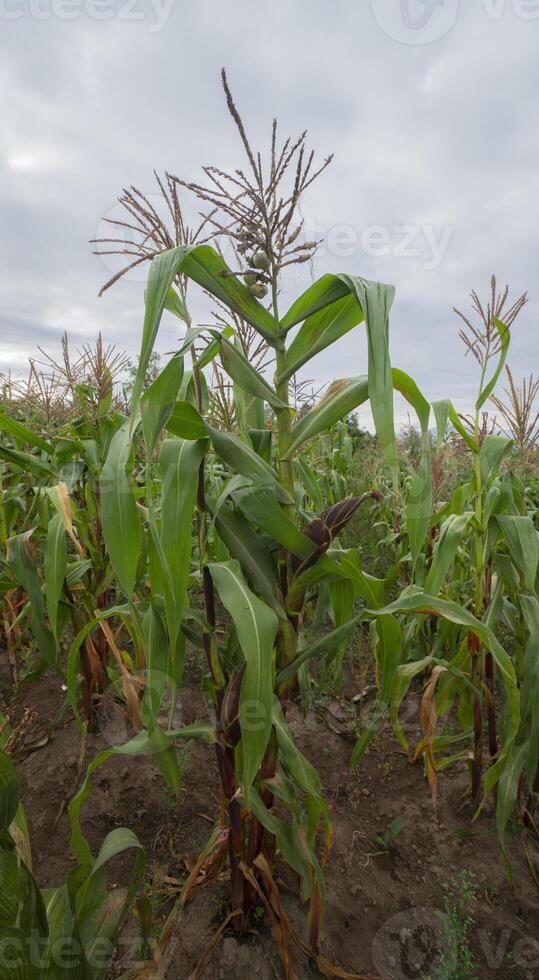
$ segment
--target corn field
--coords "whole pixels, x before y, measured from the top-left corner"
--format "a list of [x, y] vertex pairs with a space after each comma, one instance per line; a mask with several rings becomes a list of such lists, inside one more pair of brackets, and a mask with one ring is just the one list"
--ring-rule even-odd
[[[112, 220], [110, 237], [94, 243], [95, 252], [124, 256], [122, 268], [103, 288], [121, 291], [123, 275], [136, 265], [148, 268], [138, 362], [128, 384], [126, 357], [100, 340], [72, 357], [66, 336], [61, 363], [33, 361], [27, 383], [3, 378], [0, 402], [0, 597], [4, 694], [0, 719], [0, 938], [8, 951], [2, 978], [165, 977], [175, 932], [201, 890], [222, 889], [219, 917], [192, 970], [169, 975], [200, 977], [228, 935], [246, 943], [260, 927], [270, 930], [280, 976], [364, 977], [364, 965], [323, 944], [333, 905], [328, 879], [336, 846], [333, 812], [319, 769], [323, 743], [307, 756], [299, 743], [312, 715], [367, 705], [343, 729], [350, 774], [360, 784], [371, 752], [383, 737], [421, 778], [425, 803], [434, 817], [451, 774], [462, 774], [462, 834], [495, 833], [497, 865], [511, 884], [516, 860], [539, 882], [539, 510], [537, 380], [518, 385], [508, 367], [512, 331], [527, 297], [514, 301], [492, 281], [485, 300], [473, 292], [471, 313], [458, 313], [462, 342], [477, 367], [477, 396], [471, 417], [458, 414], [450, 398], [430, 404], [411, 376], [392, 364], [390, 315], [397, 298], [391, 285], [327, 271], [290, 303], [282, 279], [288, 266], [311, 262], [319, 244], [304, 237], [301, 204], [313, 181], [324, 178], [331, 157], [317, 163], [303, 136], [282, 140], [274, 122], [266, 155], [253, 149], [223, 73], [224, 92], [245, 162], [231, 173], [209, 165], [198, 184], [168, 173], [156, 176], [166, 218], [134, 187], [118, 198], [126, 220]], [[149, 759], [174, 815], [193, 743], [200, 748], [211, 818], [205, 842], [167, 883], [167, 902], [154, 900], [148, 876], [149, 852], [130, 825], [112, 827], [98, 845], [88, 832], [96, 786], [117, 756], [136, 782], [143, 756]], [[42, 888], [25, 810], [23, 767], [69, 723], [79, 762], [57, 815], [70, 824], [63, 844], [71, 865], [63, 880]], [[350, 351], [363, 330], [367, 339], [367, 363], [349, 357], [340, 377], [322, 391], [301, 380], [313, 360], [348, 334]], [[32, 718], [15, 710], [48, 678], [62, 691], [62, 702], [41, 742], [32, 737]], [[119, 936], [133, 920], [140, 933], [140, 963], [121, 972], [115, 953]], [[163, 365], [156, 358], [163, 315], [174, 317], [181, 340]], [[122, 721], [122, 739], [93, 751], [111, 709]], [[180, 198], [190, 194], [202, 209], [199, 228], [185, 226]], [[391, 824], [374, 849], [394, 856], [401, 825]], [[395, 424], [394, 393], [405, 398], [411, 421], [406, 435]], [[181, 704], [195, 684], [200, 715], [183, 724]], [[371, 410], [376, 434], [361, 432], [354, 415], [363, 404]], [[141, 796], [145, 825], [152, 830], [152, 801]], [[291, 891], [304, 919], [289, 912]], [[463, 976], [433, 969], [423, 975]], [[361, 685], [355, 657], [361, 648]]]

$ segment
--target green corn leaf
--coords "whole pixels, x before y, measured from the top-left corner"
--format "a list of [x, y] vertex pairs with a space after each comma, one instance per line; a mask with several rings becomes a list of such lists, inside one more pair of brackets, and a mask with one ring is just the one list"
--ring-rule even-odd
[[126, 596], [131, 597], [133, 592], [141, 549], [142, 539], [141, 517], [127, 470], [131, 454], [131, 429], [128, 421], [114, 434], [101, 476], [101, 516], [104, 538], [108, 554], [121, 588]]
[[432, 506], [431, 451], [429, 430], [430, 404], [425, 398], [412, 378], [404, 372], [393, 368], [392, 373], [393, 387], [400, 392], [416, 412], [420, 425], [422, 437], [420, 464], [407, 495], [407, 520], [409, 540], [413, 566], [415, 567], [422, 552], [424, 541], [430, 526]]
[[142, 731], [127, 743], [103, 751], [94, 757], [87, 770], [84, 781], [69, 805], [68, 809], [71, 826], [71, 847], [78, 862], [83, 865], [93, 865], [94, 860], [91, 851], [80, 826], [80, 812], [89, 795], [93, 773], [110, 758], [115, 755], [125, 755], [129, 756], [142, 754], [154, 756], [178, 739], [199, 739], [209, 743], [215, 742], [215, 727], [209, 720], [200, 720], [177, 730], [164, 731], [158, 728], [152, 732]]
[[240, 513], [223, 505], [216, 513], [209, 498], [205, 498], [211, 514], [215, 514], [215, 526], [220, 537], [226, 546], [232, 558], [239, 561], [245, 574], [256, 591], [280, 616], [285, 614], [275, 596], [276, 582], [276, 573], [272, 556], [262, 539]]
[[184, 378], [180, 387], [178, 400], [181, 402], [188, 402], [198, 410], [198, 396], [197, 387], [199, 387], [201, 404], [200, 407], [202, 414], [208, 413], [209, 404], [209, 390], [207, 381], [203, 372], [199, 372], [199, 385], [195, 385], [195, 380], [192, 369], [184, 372]]
[[165, 309], [170, 312], [183, 322], [189, 325], [190, 323], [190, 317], [188, 311], [182, 298], [175, 287], [171, 287], [168, 292], [165, 302]]
[[299, 750], [294, 741], [285, 720], [280, 702], [276, 697], [273, 702], [272, 719], [277, 738], [281, 760], [287, 770], [299, 786], [307, 793], [319, 798], [322, 792], [321, 781], [317, 771], [314, 767]]
[[65, 943], [70, 941], [73, 935], [73, 917], [67, 884], [63, 885], [57, 888], [44, 890], [43, 894], [49, 930], [47, 942], [41, 958], [42, 966], [39, 980], [79, 980], [84, 969], [89, 969], [83, 950], [79, 953], [80, 963], [74, 963], [72, 958], [68, 956], [64, 969], [60, 972], [62, 950], [66, 948]]
[[[0, 922], [2, 926], [19, 927], [25, 932], [27, 939], [27, 947], [34, 955], [37, 951], [41, 942], [46, 938], [48, 930], [46, 913], [41, 893], [32, 874], [22, 861], [16, 850], [6, 849], [0, 850], [0, 879], [2, 886], [0, 893]], [[2, 955], [2, 980], [5, 976], [4, 968], [10, 957]], [[37, 975], [36, 974], [26, 974], [29, 980]], [[4, 954], [5, 946], [2, 950]]]
[[479, 452], [479, 458], [482, 480], [486, 483], [490, 480], [491, 476], [496, 475], [503, 460], [511, 449], [514, 441], [504, 436], [487, 435], [484, 439]]
[[432, 403], [432, 406], [436, 422], [437, 430], [436, 448], [439, 452], [443, 445], [447, 429], [451, 404], [449, 400], [445, 399], [446, 400], [440, 400]]
[[286, 863], [302, 878], [306, 884], [309, 880], [309, 864], [305, 852], [305, 846], [299, 835], [290, 824], [275, 815], [273, 811], [267, 808], [257, 791], [251, 786], [247, 800], [249, 808], [265, 829], [275, 836], [278, 848], [281, 852]]
[[[324, 276], [310, 287], [293, 305], [280, 323], [283, 331], [342, 300], [347, 295], [354, 297], [362, 312], [367, 332], [368, 344], [368, 373], [369, 395], [377, 435], [391, 471], [394, 484], [398, 479], [398, 467], [393, 415], [393, 393], [389, 352], [388, 319], [395, 292], [394, 287], [366, 280], [359, 277], [341, 274]], [[302, 344], [307, 342], [309, 331], [307, 327]], [[316, 352], [324, 347], [318, 347], [315, 339], [314, 348]], [[300, 358], [304, 364], [303, 355], [306, 350], [302, 349]]]
[[172, 646], [175, 646], [186, 602], [192, 544], [192, 522], [196, 502], [199, 468], [204, 455], [204, 443], [177, 439], [165, 439], [162, 445], [159, 460], [159, 465], [162, 478], [161, 505], [161, 526], [160, 533], [162, 549], [173, 590], [172, 594], [165, 590], [165, 604], [167, 623]]
[[248, 489], [233, 491], [232, 496], [234, 501], [247, 518], [259, 528], [271, 535], [273, 539], [297, 557], [303, 559], [312, 554], [316, 547], [313, 541], [301, 532], [286, 514], [276, 498], [272, 488], [256, 486]]
[[4, 752], [0, 750], [0, 834], [6, 833], [15, 817], [19, 806], [20, 788], [20, 782], [18, 774], [8, 755]]
[[67, 567], [67, 542], [66, 531], [61, 514], [55, 514], [49, 523], [45, 544], [44, 561], [44, 571], [48, 617], [55, 637], [58, 638], [58, 621], [59, 605], [62, 593]]
[[253, 296], [248, 289], [231, 271], [217, 251], [209, 245], [200, 245], [191, 249], [182, 263], [182, 272], [251, 324], [268, 341], [275, 340], [276, 326], [274, 317]]
[[292, 456], [308, 440], [331, 427], [339, 420], [345, 417], [352, 411], [369, 398], [369, 383], [367, 377], [361, 377], [335, 382], [318, 404], [304, 415], [302, 419], [292, 427], [292, 441], [287, 452]]
[[504, 769], [500, 777], [497, 789], [496, 812], [496, 828], [501, 849], [505, 859], [507, 871], [511, 879], [511, 874], [506, 845], [506, 833], [507, 825], [515, 809], [518, 799], [520, 778], [525, 765], [530, 743], [526, 741], [518, 745], [513, 745], [508, 755]]
[[349, 284], [351, 292], [353, 290], [364, 313], [368, 344], [368, 372], [369, 398], [377, 435], [395, 484], [398, 480], [398, 468], [396, 440], [394, 426], [392, 374], [389, 353], [389, 314], [395, 294], [395, 287], [373, 282], [356, 277], [340, 277]]
[[231, 433], [218, 430], [207, 424], [207, 431], [214, 450], [221, 458], [234, 472], [239, 473], [260, 484], [265, 484], [271, 486], [273, 495], [282, 503], [291, 504], [292, 500], [286, 491], [280, 485], [274, 470], [267, 462], [252, 449]]
[[6, 432], [17, 441], [25, 445], [31, 445], [50, 455], [53, 453], [53, 446], [47, 441], [19, 421], [12, 418], [2, 409], [0, 409], [0, 429]]
[[205, 422], [195, 407], [190, 403], [186, 401], [177, 401], [174, 405], [171, 414], [166, 423], [166, 430], [182, 439], [193, 440], [199, 440], [208, 438], [208, 434]]
[[529, 728], [529, 750], [526, 763], [528, 783], [531, 791], [533, 786], [539, 762], [539, 712], [536, 707], [539, 702], [539, 600], [533, 596], [520, 595], [520, 603], [527, 628], [529, 632], [529, 637], [525, 652], [524, 668], [521, 692], [522, 700], [522, 714], [524, 722]]
[[419, 466], [407, 495], [406, 510], [410, 548], [414, 568], [421, 554], [427, 533], [429, 529], [432, 506], [431, 454], [429, 428], [430, 406], [412, 378], [403, 371], [393, 368], [391, 373], [395, 390], [400, 392], [415, 411], [421, 428], [421, 457]]
[[492, 765], [486, 774], [484, 782], [484, 799], [492, 791], [505, 767], [509, 753], [517, 735], [520, 723], [520, 697], [514, 665], [512, 661], [491, 630], [469, 612], [454, 602], [432, 597], [417, 589], [412, 589], [394, 602], [380, 610], [372, 611], [374, 615], [382, 615], [402, 613], [411, 613], [440, 616], [474, 633], [485, 647], [491, 652], [506, 690], [507, 702], [506, 710], [507, 716], [507, 724], [504, 744], [497, 762]]
[[156, 444], [159, 434], [170, 418], [174, 408], [184, 373], [184, 364], [183, 357], [175, 355], [155, 380], [146, 390], [142, 396], [140, 404], [142, 427], [148, 456], [150, 456]]
[[294, 460], [294, 466], [298, 477], [301, 481], [311, 500], [313, 509], [317, 512], [321, 512], [324, 508], [324, 499], [321, 492], [319, 484], [319, 475], [307, 464], [303, 458], [299, 457]]
[[141, 704], [141, 716], [146, 727], [150, 729], [156, 724], [169, 677], [168, 664], [168, 656], [169, 644], [161, 613], [156, 602], [151, 601], [146, 612], [142, 618], [142, 627], [144, 635], [144, 647], [146, 659], [144, 694]]
[[224, 563], [213, 563], [208, 566], [222, 602], [232, 617], [247, 665], [241, 686], [240, 705], [240, 724], [242, 732], [243, 768], [243, 785], [246, 793], [254, 781], [266, 750], [271, 729], [271, 716], [273, 696], [272, 676], [273, 672], [273, 647], [278, 625], [277, 615], [249, 589], [243, 577], [238, 560]]
[[[75, 873], [79, 871], [82, 882], [76, 889], [75, 902], [75, 935], [79, 939], [87, 960], [91, 965], [91, 980], [105, 980], [117, 933], [131, 904], [144, 872], [145, 856], [141, 844], [132, 832], [124, 828], [119, 828], [108, 834], [91, 869], [75, 869]], [[137, 851], [132, 866], [127, 888], [108, 891], [106, 884], [106, 863], [129, 849]], [[69, 877], [74, 885], [75, 878], [73, 874]]]
[[361, 613], [336, 629], [329, 632], [319, 639], [299, 650], [293, 661], [280, 671], [277, 677], [277, 684], [280, 686], [285, 684], [294, 677], [304, 663], [313, 658], [333, 653], [345, 642], [356, 629], [358, 625], [368, 618], [365, 614]]
[[[354, 606], [355, 594], [353, 582], [345, 577], [329, 583], [329, 596], [333, 621], [336, 628], [344, 625], [352, 618]], [[347, 646], [346, 639], [338, 648], [332, 658], [333, 682], [336, 691], [340, 691], [342, 684], [342, 666]]]
[[221, 362], [225, 371], [242, 390], [257, 398], [261, 399], [277, 409], [286, 408], [285, 403], [277, 397], [276, 393], [261, 374], [253, 367], [239, 348], [228, 341], [222, 334], [219, 339], [219, 351]]
[[432, 561], [425, 584], [425, 591], [430, 595], [438, 595], [442, 588], [447, 574], [452, 566], [462, 536], [473, 516], [472, 512], [468, 511], [461, 515], [452, 514], [442, 523], [438, 539], [434, 547]]
[[325, 274], [308, 288], [293, 304], [281, 321], [281, 328], [286, 331], [302, 321], [306, 320], [315, 313], [348, 296], [350, 292], [348, 285], [341, 277], [330, 274]]
[[500, 340], [500, 350], [498, 362], [496, 368], [492, 377], [483, 388], [476, 403], [476, 409], [480, 410], [493, 393], [504, 366], [506, 360], [511, 338], [509, 327], [494, 316], [493, 322], [498, 332]]
[[514, 564], [518, 570], [528, 591], [534, 594], [536, 577], [539, 564], [539, 540], [538, 533], [531, 518], [527, 516], [507, 515], [499, 515], [497, 521], [503, 534]]
[[370, 610], [375, 615], [382, 615], [412, 612], [428, 615], [439, 616], [466, 628], [477, 635], [480, 640], [492, 654], [509, 692], [513, 694], [516, 689], [516, 678], [515, 669], [511, 659], [492, 632], [480, 621], [469, 612], [455, 602], [433, 597], [420, 590], [412, 589], [395, 601], [379, 610]]
[[[376, 621], [377, 640], [375, 653], [379, 671], [381, 675], [378, 698], [373, 708], [367, 727], [356, 743], [352, 755], [350, 765], [356, 766], [375, 736], [381, 721], [387, 711], [395, 681], [396, 673], [400, 662], [402, 642], [400, 626], [394, 615], [378, 613]], [[378, 610], [382, 609], [384, 601], [385, 584], [383, 580], [377, 579], [363, 571], [357, 551], [351, 550], [342, 556], [340, 564], [342, 569], [352, 581], [357, 593], [368, 605]]]
[[362, 309], [357, 300], [356, 296], [349, 293], [324, 308], [312, 314], [305, 320], [286, 353], [285, 362], [285, 369], [278, 379], [281, 381], [289, 379], [308, 361], [350, 331], [355, 326], [363, 321], [364, 317]]
[[139, 361], [132, 392], [131, 405], [131, 418], [133, 427], [137, 415], [145, 378], [161, 320], [167, 301], [170, 301], [170, 291], [175, 278], [181, 268], [183, 259], [192, 250], [192, 246], [178, 246], [154, 257], [150, 263], [145, 298], [145, 312]]
[[[247, 434], [255, 452], [270, 465], [272, 460], [272, 430], [249, 428]], [[257, 416], [256, 421], [263, 425], [264, 421], [264, 403], [259, 399], [252, 399], [251, 403], [247, 407], [247, 421], [249, 421], [249, 416]], [[260, 407], [261, 413], [258, 412]]]
[[22, 469], [26, 472], [41, 479], [48, 479], [56, 477], [55, 471], [52, 466], [48, 463], [42, 460], [37, 456], [31, 454], [4, 447], [0, 447], [0, 459], [13, 464]]
[[19, 583], [30, 600], [31, 618], [31, 627], [41, 653], [46, 663], [50, 665], [55, 664], [57, 657], [56, 643], [54, 637], [45, 624], [45, 612], [43, 595], [35, 564], [31, 553], [29, 541], [32, 530], [9, 538], [6, 545], [7, 563], [15, 579]]
[[[479, 448], [476, 444], [473, 436], [467, 430], [455, 409], [451, 401], [446, 399], [438, 401], [433, 403], [433, 408], [438, 427], [437, 448], [440, 448], [441, 442], [446, 433], [448, 418], [453, 427], [463, 439], [471, 451], [475, 453], [479, 452]], [[443, 429], [443, 437], [441, 434]]]

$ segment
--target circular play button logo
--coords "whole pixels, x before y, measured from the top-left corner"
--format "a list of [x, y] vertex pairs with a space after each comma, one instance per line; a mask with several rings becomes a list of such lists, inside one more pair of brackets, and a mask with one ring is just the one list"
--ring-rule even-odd
[[401, 43], [411, 45], [422, 45], [435, 42], [447, 34], [454, 24], [458, 13], [458, 0], [371, 0], [372, 11], [377, 23], [387, 36]]

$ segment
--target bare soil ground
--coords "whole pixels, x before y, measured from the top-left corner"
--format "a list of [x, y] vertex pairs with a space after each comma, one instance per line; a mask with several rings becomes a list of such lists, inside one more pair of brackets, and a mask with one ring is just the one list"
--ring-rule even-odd
[[[411, 764], [387, 728], [383, 728], [361, 765], [350, 775], [348, 767], [353, 738], [337, 719], [349, 711], [334, 701], [324, 713], [313, 712], [304, 720], [298, 708], [293, 705], [288, 719], [301, 748], [320, 770], [336, 834], [327, 872], [328, 904], [323, 933], [323, 952], [333, 962], [355, 974], [394, 980], [435, 976], [528, 980], [539, 976], [539, 895], [516, 830], [509, 843], [514, 885], [506, 880], [498, 846], [492, 810], [487, 808], [474, 824], [463, 800], [467, 785], [466, 770], [450, 768], [440, 775], [438, 807], [434, 814], [421, 763]], [[83, 828], [95, 853], [109, 830], [122, 825], [132, 828], [147, 850], [146, 892], [154, 904], [155, 933], [173, 907], [188, 867], [206, 841], [216, 817], [217, 779], [212, 746], [195, 744], [184, 753], [182, 788], [178, 801], [168, 794], [151, 757], [113, 757], [94, 775], [90, 797], [83, 810]], [[72, 866], [67, 812], [58, 812], [77, 784], [80, 746], [78, 729], [69, 715], [48, 741], [18, 763], [32, 843], [35, 875], [42, 886], [58, 884]], [[174, 924], [166, 975], [167, 980], [187, 980], [226, 913], [226, 883], [220, 882], [196, 892]], [[202, 975], [207, 980], [238, 980], [246, 976], [270, 980], [283, 975], [267, 921], [259, 921], [241, 942], [226, 931]], [[442, 926], [437, 913], [444, 908], [445, 890], [462, 895], [461, 872], [475, 876], [477, 897], [468, 909], [472, 920], [469, 941], [477, 967], [463, 972], [438, 972], [452, 965], [447, 953], [439, 954]], [[6, 704], [15, 724], [27, 707], [36, 713], [26, 742], [42, 734], [65, 697], [59, 678], [47, 676]], [[100, 733], [88, 737], [85, 764], [98, 752], [130, 737], [117, 705], [103, 706]], [[295, 877], [280, 865], [276, 870], [286, 909], [299, 932], [305, 929], [306, 910], [299, 905]], [[139, 955], [138, 922], [133, 916], [123, 931], [111, 976], [119, 976]], [[206, 713], [198, 690], [186, 684], [176, 720], [185, 724]], [[387, 852], [373, 838], [401, 816], [405, 826]], [[297, 950], [294, 963], [298, 978], [320, 977], [316, 968]], [[411, 735], [418, 721], [417, 695], [413, 695], [405, 711]], [[113, 875], [121, 882], [127, 858], [114, 864]]]

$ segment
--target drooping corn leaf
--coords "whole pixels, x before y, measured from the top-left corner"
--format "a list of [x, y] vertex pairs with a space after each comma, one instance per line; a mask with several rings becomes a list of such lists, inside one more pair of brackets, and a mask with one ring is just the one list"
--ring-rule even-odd
[[338, 276], [330, 274], [325, 274], [308, 288], [292, 305], [281, 321], [281, 328], [286, 331], [302, 321], [306, 320], [315, 313], [348, 296], [350, 292], [348, 285]]
[[[393, 414], [393, 393], [389, 352], [389, 314], [395, 294], [394, 287], [343, 274], [324, 276], [310, 287], [292, 306], [281, 322], [281, 327], [286, 331], [295, 324], [336, 303], [347, 295], [354, 296], [362, 312], [366, 327], [368, 343], [368, 374], [369, 396], [377, 435], [391, 472], [395, 484], [398, 478], [396, 441]], [[304, 340], [306, 345], [309, 331], [307, 327]], [[315, 353], [321, 349], [314, 343]]]
[[316, 547], [314, 542], [299, 530], [280, 505], [272, 489], [266, 486], [255, 486], [251, 488], [233, 491], [232, 496], [236, 504], [248, 519], [253, 522], [255, 526], [270, 534], [273, 539], [297, 557], [303, 559], [311, 555]]
[[178, 292], [177, 288], [171, 287], [168, 292], [165, 304], [165, 308], [183, 322], [189, 325], [191, 321], [187, 308], [184, 301]]
[[447, 421], [449, 420], [454, 428], [464, 440], [470, 450], [475, 453], [479, 452], [480, 447], [476, 445], [473, 435], [468, 432], [461, 419], [450, 400], [447, 399], [433, 402], [433, 409], [437, 423], [438, 428], [437, 447], [439, 450], [443, 436], [441, 434], [443, 430], [444, 437], [447, 426]]

